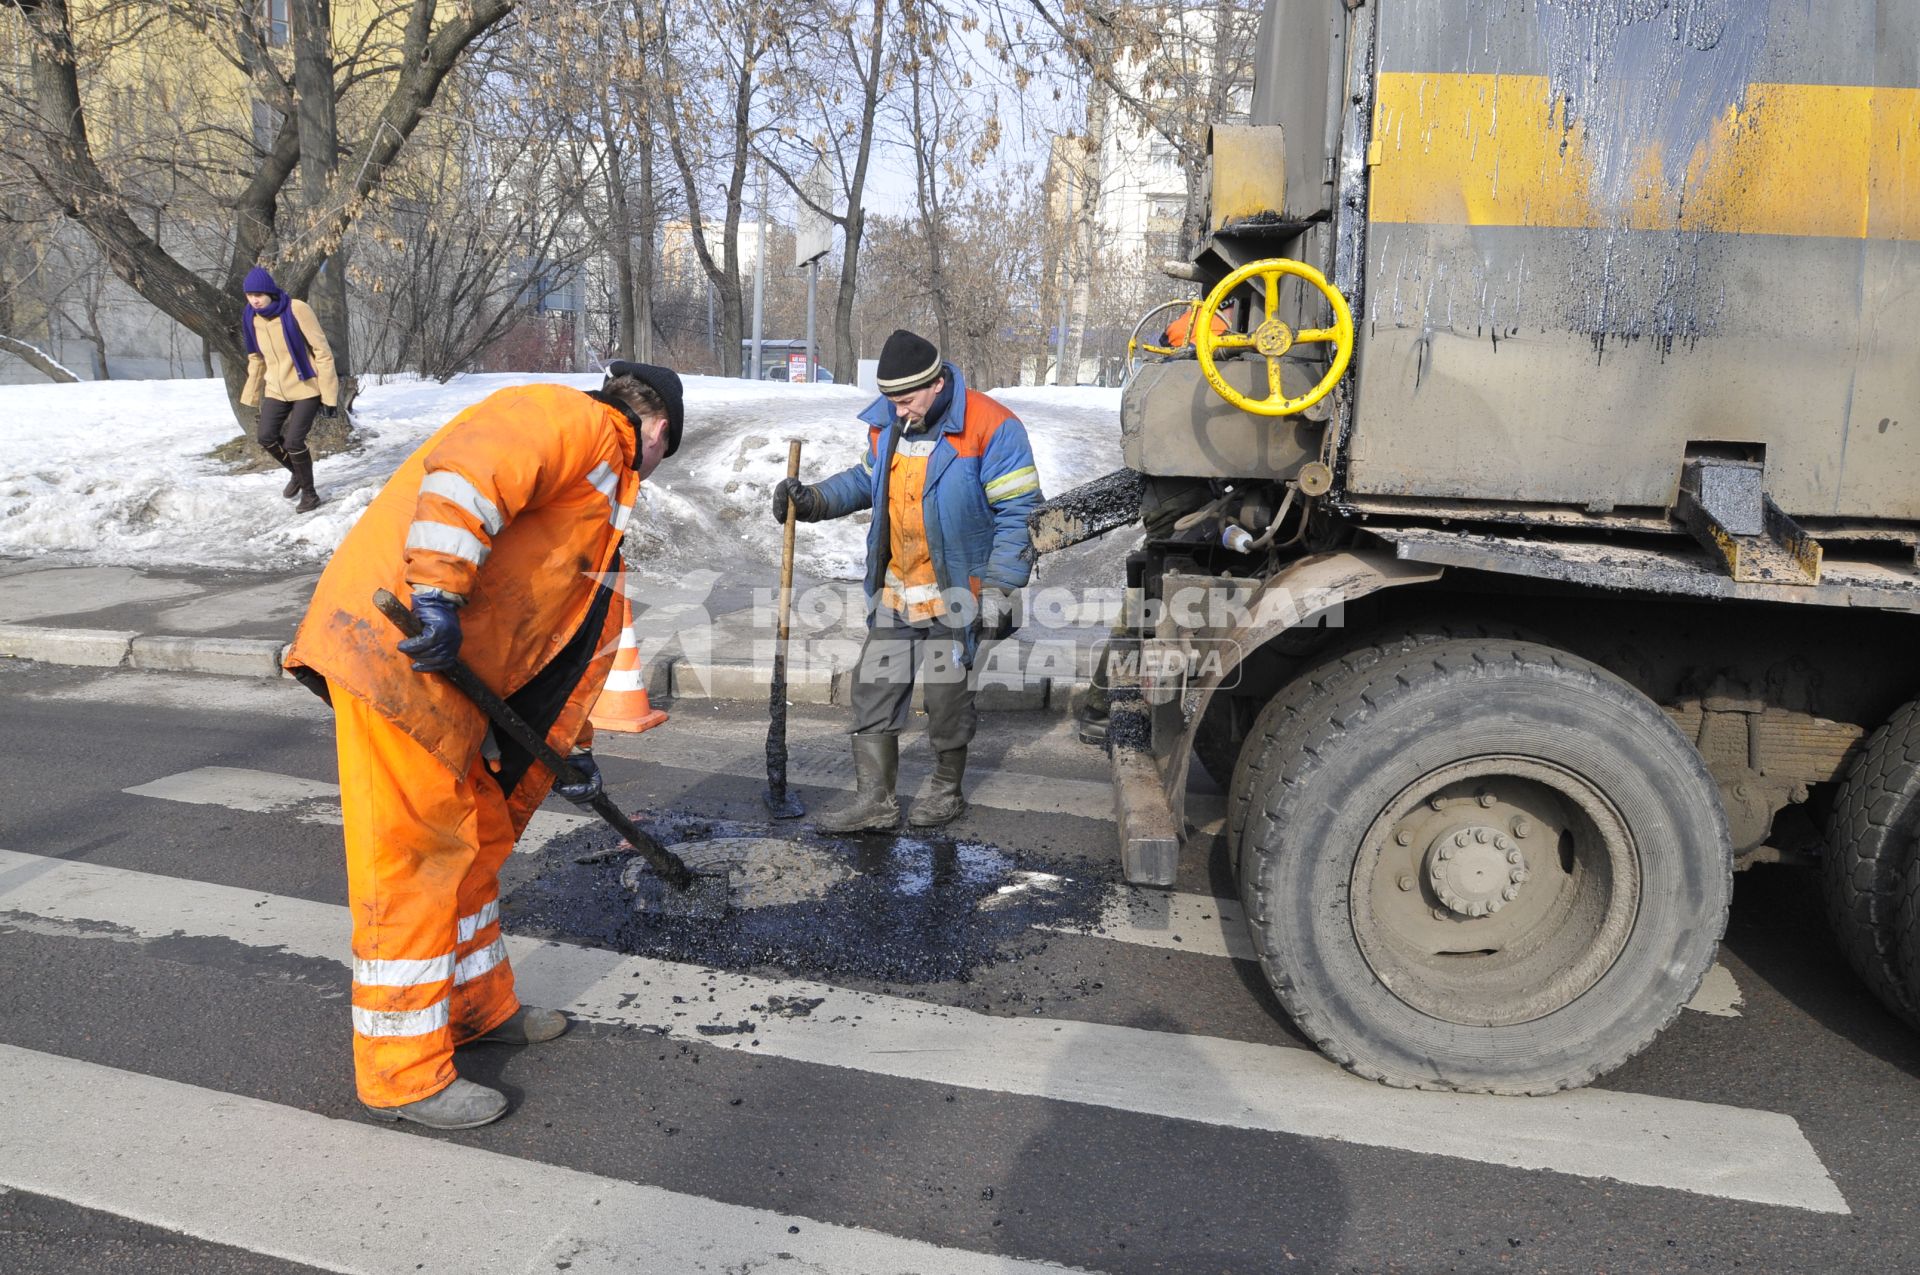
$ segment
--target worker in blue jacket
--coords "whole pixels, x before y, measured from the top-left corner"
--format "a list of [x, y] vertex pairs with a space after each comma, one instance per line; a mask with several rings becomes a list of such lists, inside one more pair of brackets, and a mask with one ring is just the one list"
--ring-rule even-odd
[[836, 518], [871, 508], [865, 584], [869, 629], [854, 675], [852, 741], [857, 789], [851, 802], [819, 816], [818, 827], [835, 832], [890, 830], [898, 826], [898, 739], [908, 720], [916, 669], [925, 663], [925, 700], [936, 767], [930, 795], [913, 807], [909, 822], [918, 828], [947, 824], [966, 810], [962, 789], [967, 750], [976, 727], [974, 666], [983, 642], [1011, 633], [1016, 592], [1030, 579], [1028, 518], [1041, 499], [1037, 470], [1024, 426], [1003, 404], [967, 387], [960, 372], [930, 341], [898, 329], [887, 339], [878, 362], [879, 398], [860, 414], [869, 431], [860, 461], [814, 486], [787, 478], [774, 488], [774, 517], [783, 524], [790, 504], [802, 522]]

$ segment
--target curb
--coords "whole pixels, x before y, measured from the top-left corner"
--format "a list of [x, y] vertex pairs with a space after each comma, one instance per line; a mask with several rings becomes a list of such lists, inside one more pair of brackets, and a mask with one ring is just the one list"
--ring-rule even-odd
[[[271, 639], [142, 634], [126, 631], [0, 624], [0, 656], [74, 667], [121, 668], [271, 679], [286, 676], [280, 663], [289, 643]], [[642, 679], [651, 697], [673, 702], [698, 700], [766, 703], [770, 693], [771, 667], [762, 665], [719, 662], [696, 665], [674, 656], [647, 664]], [[977, 707], [988, 712], [1041, 711], [1065, 714], [1077, 708], [1088, 690], [1086, 680], [1040, 677], [1013, 684], [1005, 675], [991, 673], [978, 690]], [[789, 703], [850, 707], [853, 678], [849, 670], [802, 669], [789, 672]], [[915, 686], [914, 708], [924, 708], [921, 689]]]

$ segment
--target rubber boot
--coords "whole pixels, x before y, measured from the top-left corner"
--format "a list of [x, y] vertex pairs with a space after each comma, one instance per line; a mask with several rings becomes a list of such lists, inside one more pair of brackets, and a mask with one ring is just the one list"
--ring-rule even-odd
[[914, 827], [933, 827], [947, 824], [964, 814], [967, 808], [962, 791], [967, 751], [965, 747], [939, 752], [927, 799], [914, 802], [908, 821]]
[[296, 452], [288, 452], [288, 460], [295, 473], [294, 483], [301, 494], [294, 510], [298, 513], [306, 513], [316, 508], [322, 503], [314, 487], [312, 454], [309, 449]]
[[553, 1010], [522, 1006], [510, 1017], [490, 1031], [474, 1039], [473, 1043], [527, 1045], [545, 1042], [559, 1037], [567, 1031], [571, 1021], [563, 1014]]
[[302, 484], [299, 473], [285, 448], [279, 443], [263, 444], [263, 449], [279, 463], [290, 471], [291, 477], [282, 492], [283, 497], [292, 498], [300, 492]]
[[856, 779], [856, 791], [851, 801], [821, 814], [816, 820], [816, 827], [822, 831], [839, 833], [894, 830], [899, 824], [900, 808], [895, 795], [898, 767], [898, 736], [890, 733], [865, 733], [851, 736]]
[[505, 1115], [508, 1105], [505, 1095], [496, 1090], [456, 1077], [450, 1085], [433, 1095], [398, 1107], [384, 1108], [365, 1106], [367, 1113], [372, 1119], [394, 1122], [404, 1120], [441, 1130], [469, 1129], [487, 1124]]

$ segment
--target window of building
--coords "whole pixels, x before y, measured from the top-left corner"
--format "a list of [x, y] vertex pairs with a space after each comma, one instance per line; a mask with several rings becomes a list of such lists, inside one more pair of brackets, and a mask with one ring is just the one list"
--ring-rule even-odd
[[277, 47], [286, 45], [290, 39], [290, 17], [288, 9], [289, 0], [262, 0], [263, 10], [262, 14], [268, 45]]

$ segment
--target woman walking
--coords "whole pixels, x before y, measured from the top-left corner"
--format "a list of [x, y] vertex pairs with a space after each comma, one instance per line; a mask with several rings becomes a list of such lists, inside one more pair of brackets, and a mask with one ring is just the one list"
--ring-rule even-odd
[[314, 487], [312, 455], [305, 444], [315, 416], [323, 407], [329, 417], [337, 414], [338, 380], [330, 347], [315, 314], [305, 302], [291, 298], [264, 267], [255, 266], [247, 275], [242, 287], [249, 304], [242, 316], [241, 335], [248, 356], [248, 375], [241, 397], [242, 405], [259, 406], [257, 442], [293, 474], [282, 495], [300, 498], [295, 511], [306, 513], [321, 504]]

